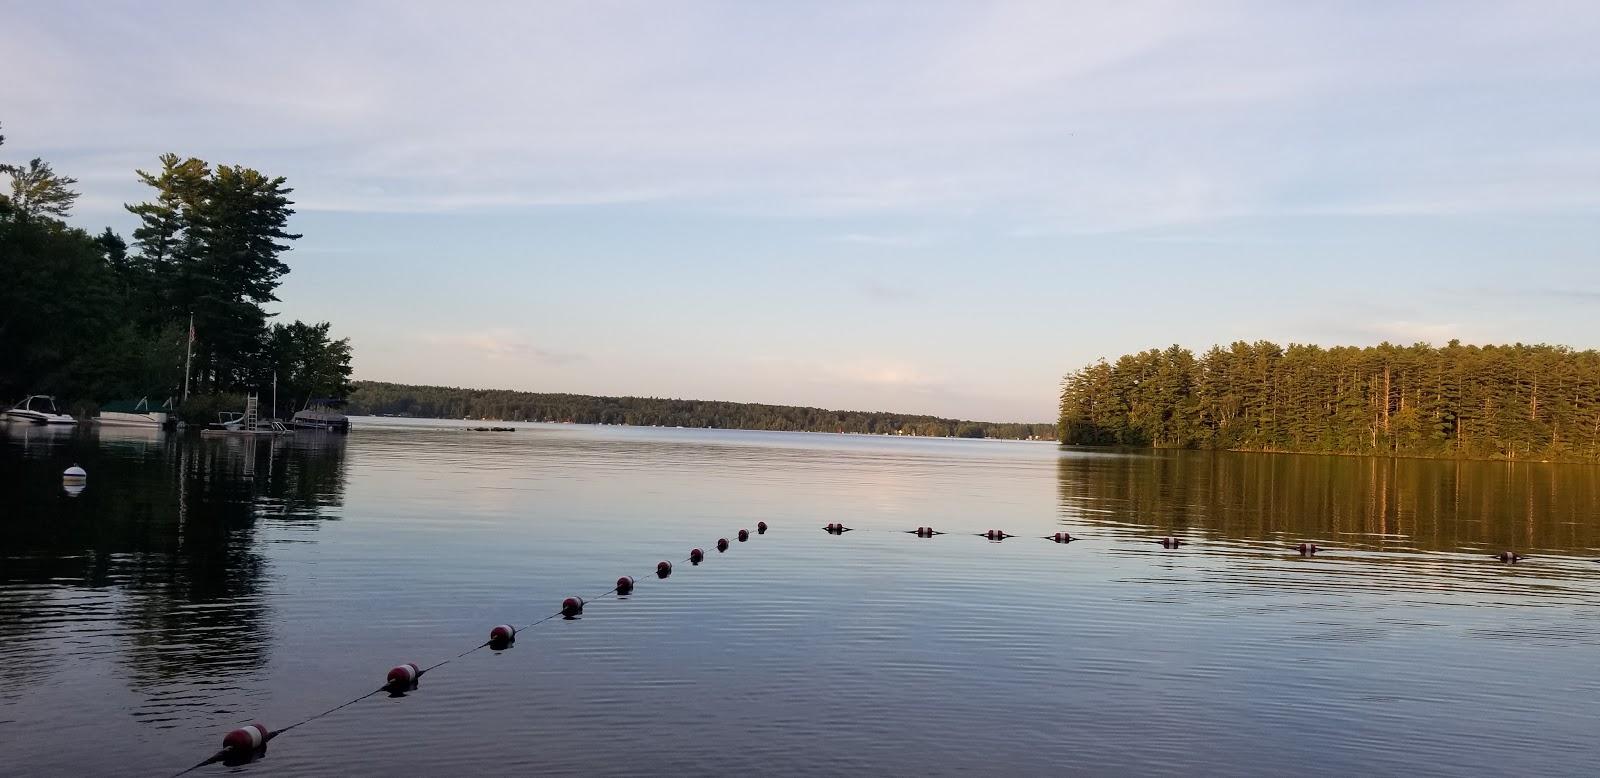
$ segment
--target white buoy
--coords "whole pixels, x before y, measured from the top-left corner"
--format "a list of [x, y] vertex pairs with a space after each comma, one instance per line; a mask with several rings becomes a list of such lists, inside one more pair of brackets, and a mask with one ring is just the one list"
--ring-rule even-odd
[[63, 472], [63, 489], [70, 496], [76, 496], [82, 493], [86, 487], [86, 471], [75, 463]]

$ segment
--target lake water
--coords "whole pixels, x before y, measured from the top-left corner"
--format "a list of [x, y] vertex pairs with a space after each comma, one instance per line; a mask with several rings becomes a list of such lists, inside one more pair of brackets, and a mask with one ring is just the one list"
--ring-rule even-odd
[[[495, 623], [529, 624], [554, 612], [564, 596], [601, 594], [622, 574], [641, 576], [633, 596], [592, 601], [581, 619], [539, 623], [506, 651], [479, 650], [432, 671], [405, 697], [374, 696], [277, 737], [265, 758], [243, 767], [207, 766], [192, 775], [507, 774], [1290, 774], [1592, 774], [1600, 748], [1600, 469], [1578, 466], [1189, 453], [1127, 454], [1065, 452], [1049, 444], [784, 433], [519, 425], [515, 433], [476, 433], [438, 423], [359, 419], [349, 438], [309, 433], [257, 443], [137, 432], [0, 426], [0, 775], [173, 774], [215, 752], [225, 731], [255, 718], [280, 729], [379, 687], [391, 665], [444, 661], [482, 642]], [[711, 546], [762, 519], [772, 530], [719, 555]], [[58, 474], [75, 461], [90, 472], [86, 491], [66, 497]], [[1020, 536], [996, 543], [971, 535], [994, 527]], [[669, 580], [646, 576], [660, 559], [678, 565]], [[1038, 538], [1064, 529], [1083, 539], [1063, 546]], [[902, 532], [921, 525], [953, 533], [926, 540]], [[1531, 556], [1511, 566], [1490, 557], [1506, 548]], [[1327, 547], [1309, 559], [1289, 549], [1304, 540]], [[710, 553], [699, 568], [681, 563], [695, 545]], [[819, 529], [832, 521], [858, 529], [836, 537]], [[1152, 542], [1167, 534], [1189, 541], [1176, 550]]]

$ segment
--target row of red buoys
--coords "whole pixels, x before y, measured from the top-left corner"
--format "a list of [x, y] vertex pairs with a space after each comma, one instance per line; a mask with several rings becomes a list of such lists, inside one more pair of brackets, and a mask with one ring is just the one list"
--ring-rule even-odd
[[[224, 737], [222, 751], [184, 772], [190, 772], [200, 767], [218, 762], [241, 764], [265, 754], [267, 742], [286, 730], [272, 731], [259, 721], [228, 732]], [[396, 696], [418, 688], [420, 678], [427, 670], [414, 663], [405, 663], [391, 668], [387, 673], [384, 685], [377, 691], [387, 691]], [[479, 646], [502, 651], [514, 644], [518, 630], [508, 623], [491, 628], [487, 642]], [[562, 600], [559, 615], [566, 619], [575, 619], [583, 613], [585, 602], [582, 597], [572, 596]], [[631, 595], [637, 583], [632, 576], [619, 577], [613, 590], [618, 595]], [[657, 564], [656, 575], [663, 580], [672, 574], [672, 562], [663, 560]], [[704, 552], [696, 547], [690, 552], [689, 561], [698, 566], [704, 559]], [[715, 545], [719, 552], [726, 552], [730, 545], [727, 538], [720, 538]], [[764, 535], [770, 527], [764, 520], [756, 524], [756, 533]], [[736, 536], [740, 542], [748, 541], [751, 531], [741, 528]], [[301, 722], [303, 724], [339, 709], [338, 707]], [[838, 531], [846, 531], [841, 525]]]

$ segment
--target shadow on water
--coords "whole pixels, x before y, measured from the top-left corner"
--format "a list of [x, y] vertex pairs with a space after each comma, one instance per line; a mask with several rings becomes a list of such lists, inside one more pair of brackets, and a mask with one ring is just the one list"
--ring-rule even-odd
[[1433, 552], [1498, 552], [1507, 548], [1539, 555], [1592, 556], [1600, 545], [1600, 522], [1593, 521], [1600, 504], [1600, 468], [1584, 465], [1280, 455], [1215, 452], [1159, 451], [1146, 456], [1064, 457], [1058, 464], [1058, 508], [1064, 522], [1162, 534], [1171, 533], [1242, 542], [1321, 541], [1352, 549]]
[[[152, 430], [92, 427], [52, 429], [0, 424], [0, 666], [0, 721], [9, 689], [39, 689], [62, 653], [83, 661], [111, 660], [135, 697], [135, 716], [157, 727], [231, 701], [270, 649], [271, 630], [263, 588], [268, 568], [257, 537], [268, 521], [315, 527], [343, 500], [345, 459], [343, 438], [321, 434], [269, 440], [217, 439]], [[76, 497], [63, 491], [60, 472], [74, 462], [88, 470], [88, 487]]]

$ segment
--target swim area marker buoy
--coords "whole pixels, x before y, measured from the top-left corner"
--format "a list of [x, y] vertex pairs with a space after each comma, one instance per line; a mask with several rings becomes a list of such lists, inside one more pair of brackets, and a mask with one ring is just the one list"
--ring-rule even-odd
[[573, 619], [582, 614], [584, 606], [584, 601], [579, 597], [567, 597], [562, 603], [560, 612], [563, 618], [568, 619]]
[[[513, 646], [518, 633], [559, 617], [570, 621], [581, 615], [586, 603], [582, 597], [571, 596], [562, 601], [560, 610], [519, 629], [509, 624], [496, 625], [489, 632], [488, 640], [453, 657], [424, 668], [412, 663], [397, 665], [389, 670], [382, 686], [279, 730], [271, 730], [258, 721], [231, 731], [225, 735], [222, 749], [202, 762], [174, 774], [175, 778], [215, 763], [242, 764], [264, 755], [269, 741], [293, 729], [324, 717], [380, 693], [388, 692], [392, 696], [404, 696], [404, 692], [417, 689], [422, 674], [486, 648], [499, 652]], [[630, 576], [619, 577], [613, 588], [592, 598], [596, 600], [612, 595], [626, 595], [633, 592], [637, 579]], [[657, 578], [665, 579], [672, 573], [672, 562], [663, 560], [656, 565]], [[696, 547], [687, 560], [697, 565], [704, 559], [704, 553]], [[728, 551], [728, 539], [718, 539], [718, 551]], [[764, 535], [768, 525], [760, 521], [757, 532]], [[740, 530], [741, 542], [748, 539], [748, 530]]]
[[415, 663], [407, 663], [393, 667], [386, 676], [385, 688], [393, 695], [401, 695], [406, 691], [417, 690], [422, 671]]

